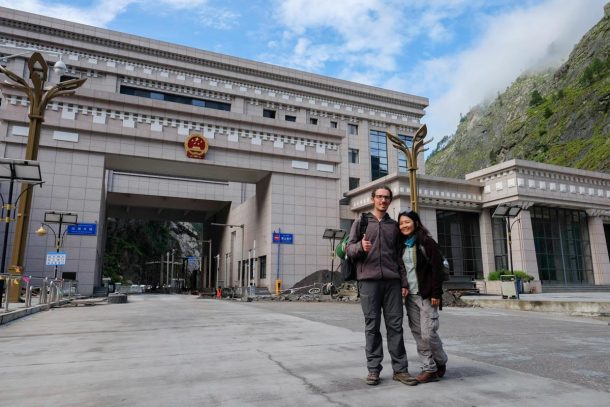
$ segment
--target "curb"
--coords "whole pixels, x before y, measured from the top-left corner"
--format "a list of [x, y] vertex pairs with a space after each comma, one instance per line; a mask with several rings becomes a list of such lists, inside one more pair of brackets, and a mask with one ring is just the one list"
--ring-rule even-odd
[[596, 316], [610, 316], [610, 302], [576, 301], [537, 301], [504, 299], [490, 299], [461, 297], [461, 299], [468, 304], [488, 308], [529, 311], [546, 312], [558, 312], [573, 315]]
[[12, 311], [5, 313], [0, 314], [0, 325], [3, 325], [14, 320], [33, 314], [50, 309], [51, 307], [63, 305], [68, 303], [73, 300], [62, 300], [57, 303], [51, 304], [45, 304], [33, 306], [29, 308], [23, 308]]

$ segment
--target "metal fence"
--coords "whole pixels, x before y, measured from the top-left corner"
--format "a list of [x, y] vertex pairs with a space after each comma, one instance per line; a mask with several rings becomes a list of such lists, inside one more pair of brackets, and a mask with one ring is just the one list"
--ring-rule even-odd
[[[39, 277], [25, 276], [2, 273], [0, 279], [4, 281], [4, 290], [1, 308], [6, 312], [10, 311], [11, 304], [10, 297], [14, 290], [19, 290], [19, 299], [22, 295], [22, 289], [25, 289], [23, 306], [19, 305], [17, 308], [29, 308], [40, 305], [47, 304], [52, 306], [57, 304], [64, 299], [68, 299], [76, 297], [78, 290], [78, 282], [73, 280], [61, 279], [52, 279]], [[35, 290], [38, 291], [37, 302], [33, 295]]]

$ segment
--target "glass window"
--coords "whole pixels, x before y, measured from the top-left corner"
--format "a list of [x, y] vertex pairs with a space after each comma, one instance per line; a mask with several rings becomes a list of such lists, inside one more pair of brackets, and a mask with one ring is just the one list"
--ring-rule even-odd
[[349, 135], [357, 135], [358, 133], [358, 125], [354, 124], [350, 124], [348, 123], [347, 127], [347, 131]]
[[266, 265], [266, 256], [262, 256], [258, 258], [259, 275], [259, 279], [265, 279], [267, 278]]
[[318, 119], [316, 118], [310, 118], [309, 121], [309, 123], [313, 125], [317, 125], [318, 123]]
[[594, 282], [587, 216], [585, 212], [560, 208], [554, 208], [535, 206], [530, 209], [533, 234], [540, 279], [544, 282], [552, 284], [590, 284]]
[[348, 151], [349, 162], [354, 164], [358, 164], [359, 162], [359, 150], [357, 149], [351, 149], [351, 147]]
[[274, 110], [267, 109], [263, 109], [263, 117], [275, 119], [276, 115], [276, 111]]
[[442, 252], [449, 261], [451, 268], [451, 276], [473, 279], [479, 279], [483, 277], [483, 273], [480, 232], [479, 227], [479, 215], [474, 213], [437, 210], [436, 215], [437, 220], [438, 242]]
[[374, 180], [382, 177], [388, 175], [387, 143], [385, 133], [384, 131], [370, 130], [369, 144], [371, 159], [371, 179]]
[[[399, 172], [406, 173], [408, 169], [408, 165], [407, 158], [403, 152], [399, 150], [397, 150], [398, 158], [398, 168]], [[398, 137], [406, 144], [407, 148], [411, 149], [413, 137], [405, 135], [398, 134]]]
[[331, 121], [330, 123], [330, 127], [332, 128], [336, 128], [338, 127], [338, 123], [335, 121]]
[[180, 95], [158, 92], [150, 91], [142, 89], [125, 86], [121, 86], [120, 93], [123, 94], [147, 98], [152, 99], [197, 106], [219, 110], [230, 111], [231, 104], [221, 102], [198, 99]]
[[296, 122], [296, 116], [286, 115], [285, 118], [286, 121], [292, 122]]
[[350, 177], [349, 180], [349, 190], [352, 190], [359, 187], [360, 179], [358, 178], [354, 178]]
[[[494, 253], [495, 265], [495, 270], [508, 270], [510, 266], [509, 265], [507, 239], [505, 218], [492, 217], [492, 232]], [[490, 215], [494, 213], [494, 209], [490, 209]]]

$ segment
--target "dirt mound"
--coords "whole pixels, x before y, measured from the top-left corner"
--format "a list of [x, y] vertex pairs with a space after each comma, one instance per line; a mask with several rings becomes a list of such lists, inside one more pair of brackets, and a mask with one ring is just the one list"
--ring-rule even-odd
[[442, 302], [443, 307], [471, 307], [473, 306], [463, 301], [460, 297], [464, 294], [462, 291], [458, 291], [448, 290], [443, 293]]

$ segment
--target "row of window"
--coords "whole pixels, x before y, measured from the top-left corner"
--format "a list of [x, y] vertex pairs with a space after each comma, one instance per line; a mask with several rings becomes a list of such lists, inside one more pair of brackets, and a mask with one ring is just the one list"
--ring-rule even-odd
[[121, 86], [119, 93], [134, 96], [143, 97], [156, 100], [160, 100], [196, 106], [225, 111], [230, 111], [231, 107], [229, 103], [208, 100], [189, 97], [175, 94], [152, 91], [126, 86]]

